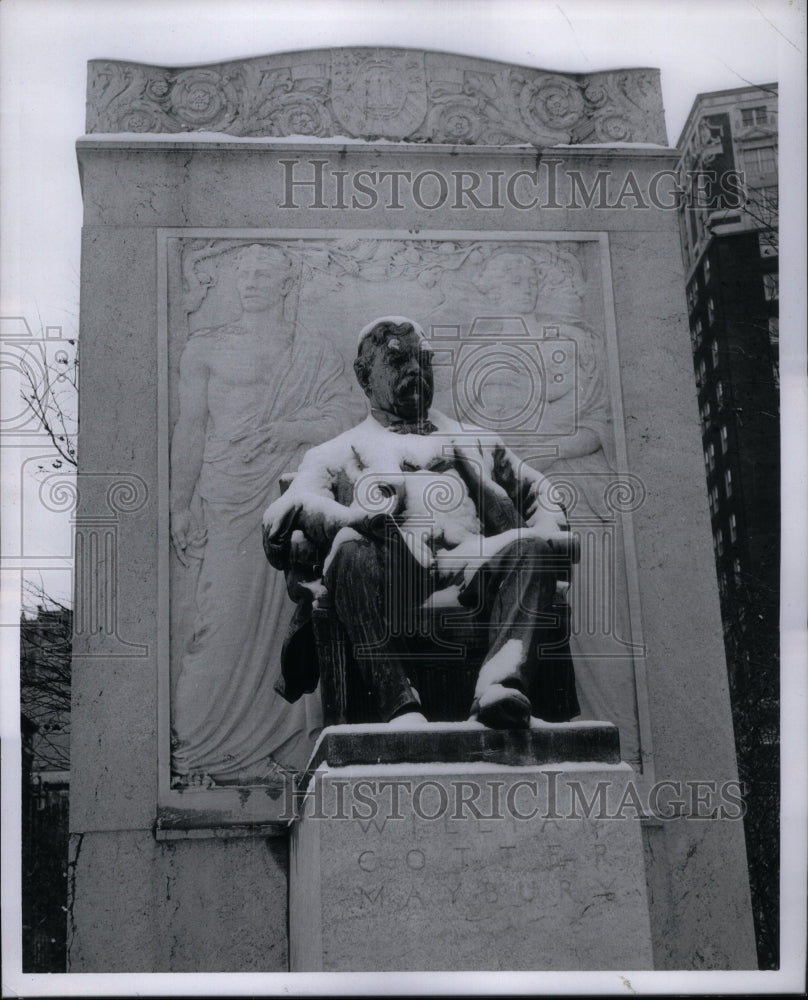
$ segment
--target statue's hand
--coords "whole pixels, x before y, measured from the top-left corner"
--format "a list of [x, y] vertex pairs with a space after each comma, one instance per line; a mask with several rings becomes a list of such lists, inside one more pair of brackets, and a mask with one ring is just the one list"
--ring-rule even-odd
[[532, 514], [529, 513], [526, 519], [527, 526], [532, 529], [533, 533], [546, 540], [556, 535], [561, 531], [565, 530], [567, 524], [566, 519], [559, 507], [559, 516], [555, 517], [552, 513], [539, 504]]
[[526, 500], [524, 514], [525, 520], [528, 526], [536, 531], [542, 537], [547, 538], [561, 531], [568, 530], [569, 526], [565, 512], [560, 505], [552, 501], [544, 490], [540, 490], [533, 487]]
[[275, 566], [270, 550], [279, 546], [287, 548], [293, 533], [299, 528], [313, 546], [327, 549], [336, 533], [348, 521], [348, 509], [317, 495], [307, 495], [304, 502], [290, 490], [273, 502], [263, 515], [264, 548], [270, 560]]
[[407, 492], [406, 483], [403, 478], [398, 478], [390, 477], [379, 483], [378, 487], [381, 495], [390, 498], [391, 502], [385, 512], [389, 516], [395, 519], [399, 517], [405, 513], [407, 505]]
[[290, 564], [305, 567], [313, 567], [317, 565], [318, 561], [318, 552], [315, 546], [300, 529], [292, 532], [290, 543]]
[[317, 549], [328, 549], [335, 535], [343, 524], [326, 511], [315, 509], [310, 511], [306, 511], [303, 518], [304, 532], [305, 536]]
[[188, 547], [194, 545], [203, 545], [206, 539], [206, 530], [196, 524], [194, 517], [189, 508], [185, 508], [171, 514], [170, 521], [170, 532], [172, 545], [179, 561], [184, 567], [188, 567]]
[[370, 472], [364, 474], [354, 489], [354, 498], [350, 508], [350, 516], [347, 523], [355, 527], [381, 514], [395, 519], [405, 512], [407, 505], [407, 488], [404, 476]]

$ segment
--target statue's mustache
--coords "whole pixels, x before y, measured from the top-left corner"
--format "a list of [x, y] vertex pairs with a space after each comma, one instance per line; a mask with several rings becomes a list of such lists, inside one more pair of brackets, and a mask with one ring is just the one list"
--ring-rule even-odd
[[407, 390], [414, 387], [427, 388], [429, 384], [428, 379], [421, 375], [408, 375], [401, 378], [396, 384], [396, 388], [400, 390]]

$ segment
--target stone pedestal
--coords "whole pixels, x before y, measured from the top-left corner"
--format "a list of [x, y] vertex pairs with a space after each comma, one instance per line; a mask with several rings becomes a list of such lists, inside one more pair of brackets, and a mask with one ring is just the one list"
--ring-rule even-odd
[[625, 805], [634, 773], [626, 764], [570, 763], [524, 766], [403, 763], [336, 767], [321, 764], [314, 774], [292, 832], [290, 875], [290, 958], [292, 971], [482, 970], [603, 970], [652, 968], [652, 949], [640, 823], [635, 810]]

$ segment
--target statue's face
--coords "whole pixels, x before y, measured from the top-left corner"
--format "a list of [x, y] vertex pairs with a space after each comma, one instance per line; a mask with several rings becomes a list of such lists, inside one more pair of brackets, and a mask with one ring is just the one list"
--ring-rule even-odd
[[372, 360], [365, 391], [373, 408], [390, 412], [405, 420], [413, 420], [426, 416], [432, 403], [434, 388], [431, 353], [429, 346], [413, 331], [402, 336], [389, 336], [385, 343], [376, 348]]
[[282, 257], [274, 258], [267, 255], [260, 256], [245, 256], [237, 265], [235, 282], [244, 312], [258, 312], [266, 310], [284, 295], [288, 284], [288, 270]]
[[490, 294], [506, 315], [528, 315], [534, 312], [538, 298], [538, 280], [535, 267], [529, 259], [519, 254], [501, 254], [491, 260], [484, 272], [485, 282], [492, 287]]

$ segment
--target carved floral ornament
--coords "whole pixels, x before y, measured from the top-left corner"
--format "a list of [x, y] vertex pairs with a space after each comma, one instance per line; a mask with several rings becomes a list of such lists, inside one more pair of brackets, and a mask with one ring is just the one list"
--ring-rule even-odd
[[[583, 263], [575, 247], [567, 243], [550, 241], [537, 244], [503, 241], [408, 239], [385, 240], [349, 236], [339, 239], [317, 239], [302, 241], [271, 241], [271, 245], [283, 251], [291, 259], [300, 287], [298, 293], [306, 297], [324, 297], [353, 281], [384, 282], [395, 279], [413, 281], [425, 289], [436, 288], [443, 277], [467, 269], [478, 291], [482, 290], [487, 265], [499, 257], [523, 257], [535, 269], [538, 296], [545, 311], [576, 315], [580, 313], [586, 281]], [[182, 240], [183, 310], [187, 316], [197, 311], [218, 281], [220, 264], [223, 258], [232, 258], [246, 245], [243, 239], [196, 239]]]
[[443, 143], [532, 144], [642, 142], [667, 144], [657, 70], [638, 69], [583, 75], [565, 75], [453, 55], [412, 50], [351, 48], [286, 54], [183, 70], [99, 60], [88, 63], [87, 133], [147, 133], [218, 132], [242, 137], [331, 136]]

